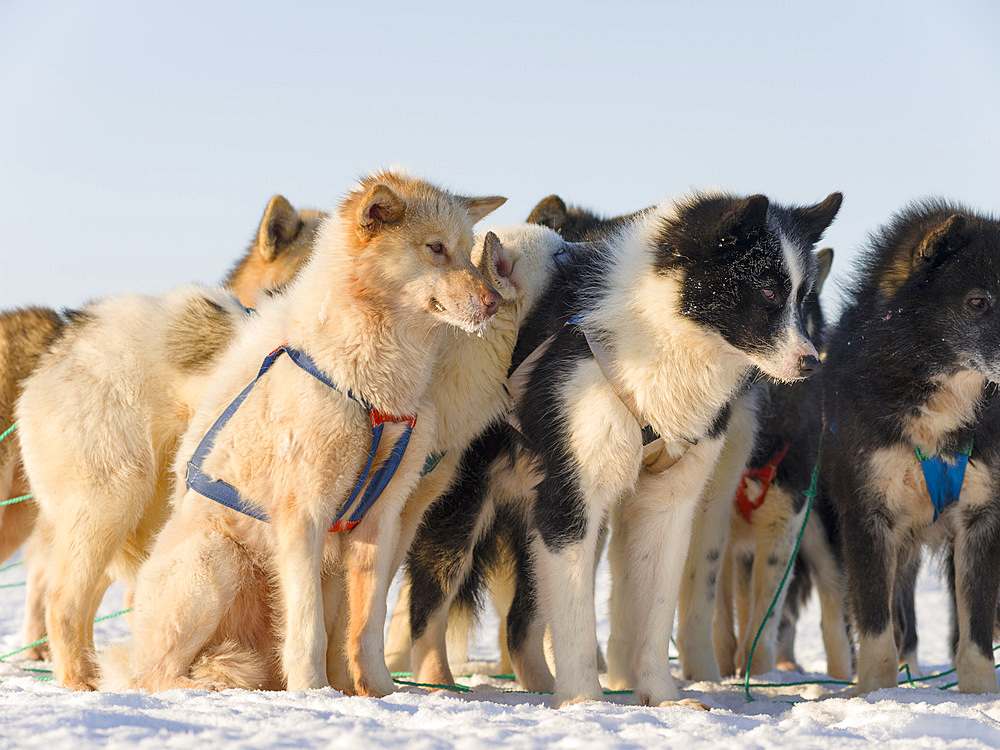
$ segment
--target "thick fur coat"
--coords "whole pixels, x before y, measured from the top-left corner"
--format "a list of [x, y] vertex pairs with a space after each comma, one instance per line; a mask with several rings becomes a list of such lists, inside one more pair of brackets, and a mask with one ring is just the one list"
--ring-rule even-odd
[[[897, 581], [904, 579], [922, 545], [947, 545], [953, 553], [958, 617], [956, 664], [961, 692], [996, 692], [998, 687], [993, 667], [992, 638], [1000, 580], [1000, 406], [995, 384], [1000, 380], [1000, 328], [997, 317], [1000, 281], [1000, 220], [943, 201], [928, 201], [907, 207], [874, 235], [860, 267], [851, 299], [831, 340], [824, 389], [823, 478], [839, 520], [849, 607], [859, 644], [857, 689], [861, 693], [897, 685], [897, 645], [892, 613]], [[959, 465], [971, 440], [971, 453], [956, 504], [945, 506], [937, 520], [917, 450], [936, 459], [942, 467]]]
[[[187, 287], [156, 296], [126, 295], [102, 300], [65, 315], [65, 323], [51, 310], [32, 313], [31, 336], [12, 337], [4, 325], [3, 348], [22, 364], [7, 371], [22, 374], [3, 384], [6, 396], [22, 386], [24, 393], [17, 406], [18, 436], [35, 501], [16, 512], [32, 521], [34, 507], [41, 508], [42, 519], [29, 544], [29, 583], [24, 636], [29, 644], [47, 632], [59, 682], [75, 689], [94, 688], [96, 677], [90, 624], [109, 581], [116, 578], [131, 582], [165, 516], [171, 487], [170, 470], [178, 441], [207, 385], [209, 373], [247, 316], [243, 306], [256, 304], [261, 285], [279, 286], [290, 281], [309, 253], [321, 213], [294, 210], [282, 196], [272, 197], [253, 241], [222, 289]], [[5, 513], [0, 537], [15, 544], [32, 532], [33, 523], [15, 525]], [[0, 477], [18, 477], [16, 466], [21, 459], [14, 442], [3, 456]]]

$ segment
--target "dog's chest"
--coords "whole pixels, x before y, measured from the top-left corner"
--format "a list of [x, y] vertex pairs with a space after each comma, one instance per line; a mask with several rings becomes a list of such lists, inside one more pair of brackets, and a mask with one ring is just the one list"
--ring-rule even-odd
[[[913, 448], [901, 443], [891, 447], [874, 451], [869, 458], [869, 474], [873, 489], [899, 527], [924, 531], [924, 536], [931, 535], [924, 541], [929, 541], [950, 525], [955, 512], [975, 508], [992, 501], [993, 497], [994, 476], [985, 463], [976, 460], [975, 452], [966, 467], [958, 502], [947, 507], [934, 523], [934, 508], [923, 470]], [[947, 465], [955, 466], [954, 457], [946, 455], [944, 459]]]

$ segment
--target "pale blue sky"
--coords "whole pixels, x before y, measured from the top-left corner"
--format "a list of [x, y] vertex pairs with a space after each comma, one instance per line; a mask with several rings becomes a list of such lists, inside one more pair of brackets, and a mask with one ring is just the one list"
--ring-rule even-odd
[[361, 172], [398, 163], [461, 192], [505, 194], [511, 200], [494, 217], [499, 222], [521, 221], [537, 200], [552, 192], [607, 214], [631, 211], [691, 187], [712, 185], [798, 203], [818, 201], [837, 188], [846, 202], [826, 241], [838, 250], [834, 278], [848, 274], [850, 256], [868, 232], [908, 200], [936, 193], [992, 212], [1000, 209], [1000, 6], [996, 0], [780, 2], [353, 3], [260, 3], [0, 2], [0, 309], [34, 302], [59, 307], [124, 290], [154, 291], [191, 280], [216, 282], [248, 243], [270, 194], [281, 192], [299, 207], [330, 207]]

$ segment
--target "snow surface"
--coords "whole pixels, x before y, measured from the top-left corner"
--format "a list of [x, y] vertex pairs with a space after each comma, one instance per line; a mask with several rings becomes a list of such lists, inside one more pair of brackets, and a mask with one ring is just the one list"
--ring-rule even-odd
[[[460, 747], [464, 750], [500, 746], [515, 748], [637, 748], [675, 746], [687, 748], [868, 747], [874, 742], [885, 748], [1000, 747], [1000, 695], [971, 696], [931, 686], [896, 688], [857, 698], [838, 695], [842, 688], [799, 686], [753, 689], [754, 702], [747, 702], [741, 684], [681, 683], [685, 697], [697, 698], [713, 708], [708, 713], [688, 708], [647, 708], [628, 705], [631, 696], [609, 696], [609, 701], [554, 710], [547, 706], [548, 696], [512, 692], [515, 683], [489, 677], [496, 669], [496, 619], [487, 614], [470, 647], [470, 676], [458, 681], [473, 688], [471, 693], [431, 692], [408, 687], [382, 700], [344, 696], [330, 688], [306, 692], [176, 691], [161, 693], [72, 693], [23, 669], [49, 667], [13, 656], [0, 663], [0, 747], [62, 747], [182, 748], [211, 745], [228, 748], [352, 748], [405, 746], [413, 750]], [[922, 570], [917, 600], [921, 659], [926, 675], [947, 669], [948, 601], [935, 566]], [[797, 656], [810, 675], [775, 672], [756, 679], [762, 682], [787, 682], [821, 678], [826, 664], [819, 633], [817, 606], [809, 607], [800, 623]], [[0, 655], [18, 648], [24, 589], [15, 585], [0, 589]], [[115, 617], [94, 626], [98, 645], [128, 638], [126, 617]], [[99, 614], [110, 614], [121, 607], [122, 589], [116, 585], [109, 592]], [[0, 587], [24, 581], [24, 566], [0, 572]], [[598, 580], [598, 601], [607, 602], [609, 582], [605, 565]], [[603, 611], [599, 619], [599, 635], [606, 643], [609, 621]], [[940, 685], [955, 679], [951, 675], [931, 682]]]

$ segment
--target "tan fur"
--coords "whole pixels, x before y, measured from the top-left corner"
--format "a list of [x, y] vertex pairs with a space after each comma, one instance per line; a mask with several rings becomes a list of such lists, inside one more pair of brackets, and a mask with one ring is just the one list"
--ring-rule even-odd
[[[772, 671], [775, 666], [777, 627], [784, 599], [785, 588], [779, 592], [778, 587], [788, 565], [805, 512], [804, 506], [799, 513], [793, 513], [794, 499], [779, 483], [771, 484], [766, 500], [751, 516], [750, 524], [731, 502], [730, 539], [726, 552], [725, 570], [731, 578], [725, 581], [730, 597], [727, 601], [718, 600], [716, 614], [716, 655], [720, 665], [725, 665], [723, 675], [745, 674], [754, 640], [772, 603], [774, 607], [764, 627], [749, 666], [749, 674], [756, 675]], [[760, 496], [761, 487], [757, 480], [747, 480], [747, 495], [753, 502]], [[738, 605], [736, 625], [739, 636], [735, 637], [731, 606], [734, 595]], [[746, 564], [752, 559], [752, 568]]]
[[685, 679], [718, 681], [721, 677], [713, 643], [713, 622], [717, 604], [716, 583], [720, 581], [730, 532], [729, 519], [735, 489], [742, 476], [754, 444], [757, 430], [757, 391], [752, 389], [734, 401], [721, 455], [700, 501], [684, 572], [678, 608], [678, 648]]
[[[232, 339], [236, 323], [246, 315], [229, 291], [187, 288], [155, 297], [123, 296], [92, 304], [73, 317], [64, 335], [51, 345], [33, 373], [23, 381], [25, 393], [18, 407], [25, 464], [45, 518], [29, 551], [30, 581], [24, 638], [31, 642], [48, 631], [59, 682], [77, 689], [94, 688], [96, 680], [90, 622], [110, 579], [132, 580], [167, 512], [173, 452], [204, 389], [211, 366]], [[307, 216], [300, 231], [265, 262], [259, 245], [261, 232], [229, 279], [233, 290], [241, 289], [243, 304], [255, 304], [255, 282], [287, 283], [309, 253], [316, 222]], [[48, 601], [47, 628], [40, 622]], [[6, 536], [7, 518], [0, 527]], [[53, 312], [45, 320], [58, 321]]]
[[[208, 474], [226, 479], [269, 515], [270, 524], [243, 517], [179, 486], [175, 511], [140, 574], [136, 591], [137, 615], [129, 668], [131, 685], [156, 690], [197, 684], [190, 667], [204, 649], [237, 636], [238, 621], [254, 603], [240, 574], [250, 560], [267, 568], [269, 580], [251, 579], [249, 592], [268, 582], [275, 594], [279, 670], [270, 677], [293, 690], [327, 685], [326, 630], [333, 618], [323, 596], [343, 597], [350, 614], [346, 643], [351, 677], [357, 694], [382, 695], [394, 689], [381, 649], [385, 601], [402, 508], [433, 445], [438, 418], [427, 393], [446, 322], [475, 332], [487, 322], [500, 299], [471, 264], [472, 224], [503, 201], [454, 196], [416, 179], [394, 173], [380, 173], [364, 180], [321, 228], [312, 260], [286, 295], [264, 304], [225, 359], [179, 450], [178, 471], [215, 418], [254, 375], [263, 356], [282, 341], [307, 353], [339, 389], [361, 395], [384, 414], [419, 414], [405, 455], [392, 481], [361, 523], [348, 534], [326, 534], [326, 529], [349, 493], [367, 455], [371, 433], [367, 413], [353, 401], [315, 381], [284, 357], [262, 378], [216, 441], [203, 467]], [[401, 427], [387, 424], [383, 439], [389, 447], [399, 438]], [[339, 593], [338, 576], [328, 572], [340, 564], [346, 571], [346, 593]]]

